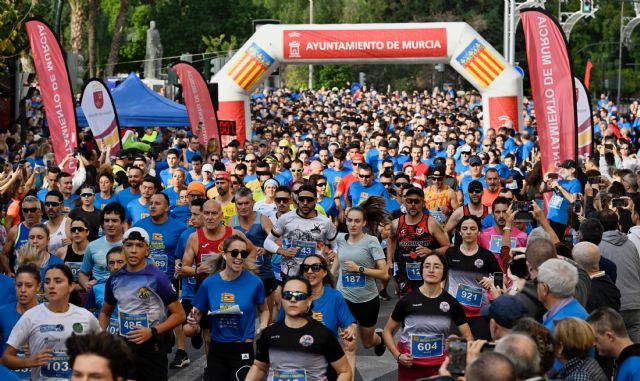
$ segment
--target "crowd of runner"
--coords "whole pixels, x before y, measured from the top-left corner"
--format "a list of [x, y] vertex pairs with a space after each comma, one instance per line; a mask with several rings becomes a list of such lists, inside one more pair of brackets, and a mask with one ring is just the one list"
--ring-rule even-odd
[[[593, 155], [561, 162], [553, 172], [542, 172], [533, 103], [524, 98], [524, 125], [483, 126], [481, 97], [475, 92], [458, 92], [450, 87], [445, 90], [379, 93], [365, 88], [295, 91], [288, 88], [256, 90], [251, 99], [252, 135], [243, 146], [234, 140], [217, 153], [215, 141], [204, 147], [188, 129], [149, 128], [129, 131], [128, 144], [111, 157], [112, 147], [96, 143], [89, 129], [78, 132], [79, 150], [57, 163], [45, 129], [34, 122], [26, 135], [16, 128], [0, 133], [2, 220], [0, 227], [0, 335], [2, 339], [2, 379], [66, 380], [102, 375], [102, 379], [167, 380], [168, 369], [188, 366], [187, 343], [206, 352], [205, 380], [354, 380], [359, 344], [379, 356], [393, 356], [399, 380], [464, 377], [468, 380], [640, 380], [640, 208], [638, 147], [640, 112], [637, 101], [620, 109], [603, 95], [594, 108], [595, 139]], [[381, 302], [394, 304], [391, 316], [380, 316]]]

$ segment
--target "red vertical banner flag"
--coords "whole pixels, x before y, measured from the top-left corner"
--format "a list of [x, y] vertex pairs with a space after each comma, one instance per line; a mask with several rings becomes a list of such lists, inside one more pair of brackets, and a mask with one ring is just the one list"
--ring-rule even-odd
[[[52, 146], [54, 151], [56, 162], [61, 163], [68, 154], [72, 154], [77, 146], [77, 125], [73, 95], [69, 76], [64, 59], [63, 52], [55, 35], [48, 25], [39, 19], [28, 19], [25, 23], [41, 93]], [[75, 172], [77, 165], [77, 160], [68, 160], [64, 170], [71, 173]]]
[[217, 143], [216, 147], [220, 147], [220, 136], [218, 126], [218, 121], [209, 87], [200, 72], [190, 64], [186, 62], [173, 63], [172, 68], [176, 73], [181, 83], [186, 107], [193, 134], [199, 137], [200, 143], [207, 147], [210, 139], [214, 139]]
[[577, 130], [575, 92], [572, 72], [564, 34], [559, 26], [551, 16], [537, 9], [528, 9], [520, 12], [525, 36], [527, 58], [535, 110], [543, 173], [550, 172], [556, 172], [562, 161], [569, 159], [575, 160], [577, 152]]
[[585, 85], [576, 76], [575, 81], [576, 105], [578, 133], [578, 155], [585, 160], [593, 154], [593, 124], [590, 98]]
[[585, 69], [584, 84], [587, 90], [589, 89], [590, 85], [590, 77], [593, 64], [591, 59], [588, 59], [586, 65]]

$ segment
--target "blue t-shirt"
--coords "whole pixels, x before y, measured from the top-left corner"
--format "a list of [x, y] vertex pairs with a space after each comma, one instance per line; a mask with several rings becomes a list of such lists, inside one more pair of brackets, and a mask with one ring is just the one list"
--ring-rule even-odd
[[132, 200], [137, 199], [141, 197], [141, 193], [133, 194], [131, 192], [131, 188], [125, 188], [116, 195], [118, 203], [126, 207]]
[[0, 273], [0, 306], [8, 304], [17, 302], [16, 295], [15, 282], [15, 278], [10, 277]]
[[[17, 301], [0, 307], [0, 337], [2, 338], [1, 349], [0, 355], [3, 354], [6, 348], [6, 344], [10, 334], [13, 328], [21, 316], [16, 310]], [[13, 293], [15, 296], [15, 291]]]
[[103, 210], [106, 205], [112, 202], [117, 202], [118, 200], [116, 195], [112, 193], [110, 197], [106, 199], [103, 198], [99, 192], [97, 192], [95, 198], [96, 196], [94, 203], [94, 208], [101, 210]]
[[551, 332], [553, 332], [555, 328], [555, 321], [557, 321], [567, 317], [574, 317], [583, 320], [587, 318], [589, 314], [586, 311], [579, 303], [576, 299], [572, 298], [567, 304], [557, 310], [552, 309], [544, 315], [543, 320], [543, 325]]
[[[20, 377], [19, 377], [9, 369], [2, 365], [0, 365], [0, 379], [4, 381], [20, 381]], [[28, 371], [30, 376], [30, 370], [27, 370], [27, 373]]]
[[147, 204], [144, 205], [140, 204], [140, 197], [131, 201], [126, 207], [126, 219], [135, 225], [139, 221], [149, 216], [149, 205]]
[[338, 213], [337, 207], [336, 207], [334, 199], [326, 196], [323, 196], [322, 200], [318, 203], [324, 210], [328, 218], [329, 217], [337, 217]]
[[324, 170], [324, 174], [327, 179], [331, 194], [332, 198], [335, 193], [338, 185], [341, 179], [348, 175], [352, 171], [343, 167], [343, 169], [337, 170], [334, 168], [328, 168]]
[[187, 223], [187, 221], [191, 216], [191, 214], [188, 203], [183, 205], [178, 205], [171, 208], [169, 213], [169, 217], [177, 220], [184, 223]]
[[[96, 318], [98, 318], [103, 305], [107, 279], [104, 279], [97, 282], [88, 293], [84, 308], [90, 311], [94, 309], [93, 313]], [[111, 315], [109, 324], [105, 330], [111, 334], [118, 335], [119, 333], [118, 309], [116, 305]]]
[[375, 181], [365, 188], [360, 181], [354, 181], [350, 186], [348, 190], [348, 195], [351, 199], [351, 205], [355, 206], [359, 204], [368, 198], [372, 196], [381, 196], [388, 200], [389, 195], [385, 187], [380, 183]]
[[[349, 309], [344, 298], [339, 291], [329, 287], [324, 287], [323, 295], [320, 298], [313, 300], [312, 309], [312, 317], [316, 320], [320, 322], [333, 332], [337, 337], [339, 328], [345, 328], [356, 322]], [[284, 320], [285, 314], [284, 309], [281, 307], [277, 321]]]
[[[64, 260], [63, 260], [56, 256], [50, 254], [48, 259], [47, 264], [40, 269], [42, 282], [42, 287], [44, 290], [44, 284], [45, 274], [49, 267], [55, 264], [65, 264]], [[15, 295], [15, 290], [13, 292]]]
[[509, 177], [511, 173], [509, 169], [506, 165], [502, 163], [497, 163], [499, 164], [486, 164], [484, 167], [485, 174], [487, 170], [491, 168], [495, 168], [497, 170], [500, 177], [501, 178], [505, 179]]
[[107, 265], [106, 256], [110, 249], [117, 246], [122, 246], [122, 240], [111, 243], [112, 242], [107, 242], [106, 237], [102, 237], [89, 243], [85, 251], [80, 271], [98, 280], [104, 279], [108, 278], [110, 274]]
[[168, 187], [170, 188], [165, 188], [162, 192], [168, 196], [170, 201], [170, 207], [171, 207], [175, 206], [179, 198], [179, 192], [176, 192], [173, 187]]
[[[195, 293], [195, 286], [196, 282], [195, 277], [191, 276], [184, 276], [180, 279], [182, 280], [181, 285], [182, 292], [181, 297], [184, 300], [192, 300]], [[196, 231], [195, 227], [191, 226], [187, 230], [183, 231], [179, 238], [178, 243], [176, 247], [175, 256], [176, 259], [182, 259], [186, 248], [188, 239], [190, 235]]]
[[79, 197], [77, 194], [71, 194], [68, 198], [63, 201], [63, 208], [62, 213], [64, 216], [68, 216], [68, 215], [71, 211], [73, 209], [77, 206], [77, 201]]
[[640, 355], [633, 355], [626, 358], [619, 366], [616, 375], [615, 381], [635, 381], [640, 380]]
[[116, 272], [107, 280], [105, 289], [104, 302], [117, 307], [122, 314], [146, 314], [147, 326], [153, 327], [167, 319], [166, 306], [178, 300], [178, 296], [173, 288], [172, 284], [166, 274], [151, 264], [147, 264], [143, 269], [137, 272], [128, 272], [126, 266]]
[[[568, 200], [564, 197], [562, 193], [557, 193], [553, 191], [551, 199], [549, 200], [548, 207], [547, 219], [561, 224], [566, 224], [568, 219], [568, 208], [570, 204]], [[582, 187], [579, 181], [575, 178], [570, 180], [558, 180], [558, 185], [563, 187], [568, 193], [573, 194], [582, 193]]]
[[[172, 187], [169, 183], [172, 178], [173, 174], [170, 172], [170, 168], [167, 167], [167, 168], [160, 171], [159, 175], [164, 187], [167, 188]], [[191, 176], [188, 170], [184, 168], [184, 167], [180, 165], [179, 168], [181, 168], [185, 174], [185, 185], [188, 185], [192, 180]]]
[[[193, 306], [204, 314], [211, 312], [210, 321], [211, 336], [212, 340], [220, 342], [244, 342], [248, 339], [255, 339], [256, 307], [265, 303], [265, 291], [262, 281], [256, 276], [243, 269], [241, 275], [231, 281], [223, 280], [219, 273], [211, 275], [205, 279], [199, 288], [193, 300]], [[241, 314], [224, 314], [225, 310], [235, 306], [239, 307]]]
[[142, 228], [149, 234], [150, 240], [150, 253], [149, 258], [154, 262], [157, 267], [166, 273], [169, 278], [174, 277], [175, 263], [175, 253], [177, 244], [181, 234], [188, 228], [185, 224], [175, 219], [169, 218], [162, 224], [155, 224], [150, 216], [137, 222], [134, 226]]

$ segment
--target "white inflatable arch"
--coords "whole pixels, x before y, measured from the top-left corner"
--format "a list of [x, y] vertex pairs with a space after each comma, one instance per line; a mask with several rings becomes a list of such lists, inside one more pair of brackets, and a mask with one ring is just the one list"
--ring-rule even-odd
[[[260, 28], [213, 78], [219, 89], [219, 105], [218, 118], [221, 122], [221, 135], [229, 134], [234, 135], [244, 144], [246, 137], [251, 138], [250, 102], [249, 97], [253, 90], [278, 67], [290, 64], [428, 64], [446, 63], [452, 67], [478, 90], [482, 96], [483, 114], [483, 128], [498, 128], [510, 121], [517, 130], [522, 124], [522, 77], [494, 48], [466, 23], [453, 23], [358, 24], [265, 25]], [[237, 132], [231, 130], [237, 126]], [[227, 141], [220, 142], [225, 145]]]

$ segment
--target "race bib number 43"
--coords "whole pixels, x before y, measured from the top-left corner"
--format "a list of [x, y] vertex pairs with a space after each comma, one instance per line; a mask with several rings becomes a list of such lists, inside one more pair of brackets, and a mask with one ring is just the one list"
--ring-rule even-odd
[[316, 254], [316, 242], [308, 241], [296, 240], [292, 240], [285, 239], [283, 242], [283, 248], [297, 248], [298, 250], [296, 257], [304, 259], [309, 255]]

